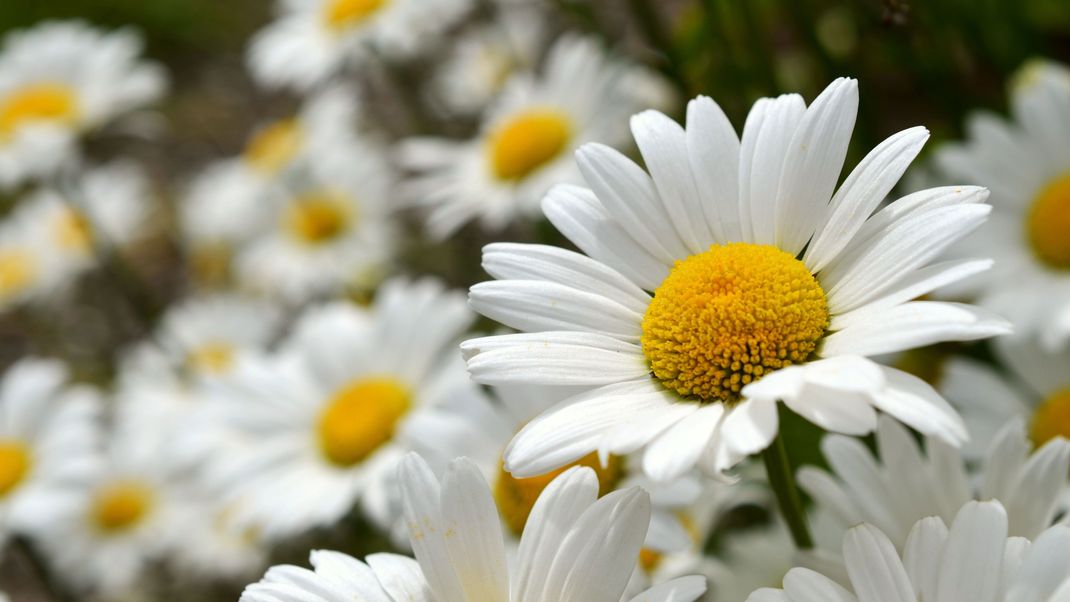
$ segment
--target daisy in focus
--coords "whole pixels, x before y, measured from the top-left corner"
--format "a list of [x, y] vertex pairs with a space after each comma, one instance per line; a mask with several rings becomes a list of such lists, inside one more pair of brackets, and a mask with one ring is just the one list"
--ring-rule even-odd
[[842, 547], [848, 580], [842, 584], [820, 573], [804, 568], [793, 569], [785, 576], [782, 590], [758, 589], [747, 598], [747, 602], [862, 602], [891, 600], [917, 602], [938, 600], [1008, 602], [1060, 602], [1070, 597], [1070, 556], [1065, 551], [1070, 548], [1070, 527], [1059, 525], [1043, 531], [1032, 541], [1022, 537], [1008, 537], [1008, 517], [998, 501], [971, 502], [959, 509], [949, 527], [938, 517], [924, 518], [912, 526], [901, 553], [878, 527], [865, 523], [850, 529], [844, 537]]
[[618, 147], [628, 143], [621, 124], [629, 114], [670, 98], [665, 82], [643, 67], [608, 54], [596, 39], [564, 35], [553, 44], [537, 74], [521, 72], [511, 77], [485, 115], [477, 137], [463, 142], [438, 138], [414, 138], [403, 141], [398, 151], [401, 162], [415, 174], [407, 184], [408, 195], [430, 209], [424, 223], [433, 237], [444, 238], [472, 220], [488, 230], [500, 230], [518, 218], [536, 216], [541, 198], [555, 183], [580, 181], [572, 153], [586, 142], [601, 140]]
[[909, 195], [874, 213], [929, 136], [924, 128], [911, 128], [891, 137], [867, 155], [835, 191], [857, 110], [857, 82], [843, 78], [832, 83], [808, 108], [797, 94], [757, 101], [739, 139], [717, 104], [703, 96], [690, 102], [686, 129], [653, 110], [632, 117], [632, 130], [649, 173], [606, 145], [590, 144], [577, 151], [577, 163], [591, 189], [558, 185], [542, 203], [548, 219], [586, 255], [554, 247], [497, 243], [484, 248], [483, 268], [498, 281], [475, 284], [469, 296], [473, 309], [523, 333], [473, 339], [461, 345], [475, 381], [493, 385], [517, 383], [588, 388], [527, 424], [506, 450], [506, 469], [518, 478], [542, 474], [591, 453], [622, 455], [642, 450], [643, 471], [656, 480], [672, 479], [696, 466], [720, 476], [747, 456], [767, 448], [778, 433], [777, 401], [825, 430], [858, 436], [876, 429], [878, 409], [925, 433], [959, 446], [968, 436], [959, 416], [931, 387], [915, 377], [866, 358], [947, 340], [973, 340], [1009, 332], [1006, 321], [970, 305], [914, 300], [936, 288], [990, 267], [985, 259], [930, 264], [948, 246], [981, 224], [989, 213], [984, 188], [942, 187]]
[[258, 33], [251, 43], [248, 55], [249, 69], [260, 84], [272, 87], [290, 87], [300, 90], [308, 90], [346, 67], [354, 66], [378, 52], [392, 58], [411, 55], [430, 45], [438, 35], [465, 14], [472, 6], [471, 0], [278, 0], [278, 18]]
[[77, 157], [75, 141], [84, 133], [104, 125], [122, 113], [139, 108], [161, 96], [166, 86], [166, 77], [158, 66], [141, 60], [142, 41], [133, 31], [104, 32], [80, 22], [67, 22], [47, 22], [30, 29], [7, 34], [0, 49], [0, 188], [10, 188], [29, 178], [46, 177]]
[[990, 188], [994, 214], [985, 225], [950, 251], [955, 256], [973, 254], [982, 249], [996, 259], [995, 268], [981, 278], [972, 279], [962, 292], [974, 294], [980, 304], [1006, 315], [1016, 326], [1016, 336], [1035, 338], [1050, 352], [1070, 347], [1070, 150], [1065, 143], [1070, 134], [1070, 69], [1060, 64], [1037, 61], [1021, 69], [1010, 92], [1011, 121], [988, 113], [975, 114], [967, 123], [968, 140], [939, 149], [934, 165], [949, 178], [966, 178]]

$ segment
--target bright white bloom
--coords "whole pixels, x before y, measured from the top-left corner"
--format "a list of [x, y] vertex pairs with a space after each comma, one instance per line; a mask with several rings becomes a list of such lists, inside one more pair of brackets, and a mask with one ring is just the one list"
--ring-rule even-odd
[[398, 152], [404, 164], [416, 172], [407, 193], [432, 209], [426, 220], [427, 228], [435, 237], [445, 237], [469, 221], [478, 220], [485, 229], [499, 230], [520, 217], [532, 217], [538, 213], [539, 200], [555, 183], [580, 181], [572, 153], [582, 144], [599, 139], [618, 147], [628, 143], [622, 124], [627, 115], [647, 107], [652, 96], [666, 96], [650, 89], [662, 90], [665, 84], [645, 69], [609, 55], [596, 39], [565, 35], [552, 46], [538, 74], [519, 73], [512, 77], [485, 117], [477, 137], [463, 142], [433, 138], [418, 138], [405, 141]]
[[239, 522], [263, 527], [266, 538], [278, 538], [337, 521], [359, 501], [366, 515], [380, 525], [392, 524], [389, 492], [397, 461], [408, 448], [403, 436], [408, 421], [417, 419], [424, 410], [447, 401], [465, 372], [448, 360], [452, 347], [473, 319], [460, 294], [445, 291], [438, 283], [429, 280], [412, 283], [395, 280], [382, 286], [371, 309], [340, 302], [309, 310], [276, 358], [239, 362], [232, 380], [219, 383], [219, 401], [224, 405], [222, 418], [244, 439], [245, 447], [229, 453], [235, 458], [231, 486], [242, 502], [236, 510]]
[[382, 53], [391, 58], [410, 55], [427, 47], [436, 40], [439, 34], [466, 13], [472, 5], [471, 0], [279, 0], [277, 19], [260, 31], [251, 43], [248, 58], [249, 68], [260, 83], [272, 87], [286, 86], [306, 90], [326, 80], [347, 66], [353, 66], [377, 53]]
[[857, 439], [836, 435], [825, 437], [822, 449], [834, 475], [812, 467], [803, 467], [798, 474], [799, 484], [817, 504], [817, 512], [826, 514], [838, 533], [862, 522], [874, 524], [901, 550], [915, 522], [925, 517], [936, 516], [950, 522], [961, 507], [971, 499], [998, 500], [1006, 508], [1010, 535], [1033, 539], [1051, 525], [1064, 508], [1060, 499], [1070, 483], [1070, 442], [1062, 438], [1053, 439], [1033, 453], [1021, 420], [1015, 420], [1005, 426], [992, 441], [975, 485], [960, 451], [935, 438], [926, 438], [924, 454], [909, 431], [893, 420], [881, 417], [876, 438], [879, 460]]
[[417, 562], [409, 557], [383, 553], [369, 555], [363, 562], [343, 553], [319, 550], [311, 552], [310, 560], [314, 570], [288, 565], [273, 566], [260, 582], [247, 586], [239, 602], [350, 602], [355, 599], [379, 602], [430, 602], [434, 599]]
[[56, 512], [72, 503], [71, 488], [77, 488], [90, 479], [95, 468], [94, 452], [99, 439], [98, 406], [95, 396], [81, 388], [66, 389], [67, 371], [60, 362], [49, 360], [23, 359], [8, 369], [0, 383], [0, 540], [12, 533], [34, 535], [49, 524]]
[[121, 113], [137, 108], [159, 97], [165, 88], [165, 77], [159, 67], [138, 59], [143, 45], [138, 35], [127, 30], [106, 33], [79, 22], [48, 22], [30, 29], [7, 34], [0, 49], [0, 188], [10, 187], [30, 177], [41, 177], [52, 173], [74, 157], [78, 135], [103, 125]]
[[989, 187], [994, 212], [988, 222], [951, 251], [956, 255], [971, 255], [982, 249], [996, 259], [995, 268], [984, 276], [970, 281], [980, 303], [1006, 316], [1016, 325], [1016, 335], [1038, 339], [1049, 351], [1069, 348], [1070, 340], [1070, 149], [1065, 142], [1070, 136], [1070, 71], [1063, 65], [1038, 61], [1027, 65], [1016, 77], [1010, 100], [1012, 121], [987, 113], [973, 115], [967, 125], [968, 141], [943, 147], [936, 156], [936, 166], [950, 178], [967, 179]]
[[937, 517], [924, 518], [913, 526], [901, 553], [880, 529], [867, 523], [851, 528], [843, 539], [843, 556], [847, 569], [849, 589], [822, 574], [803, 568], [792, 569], [784, 578], [783, 590], [763, 589], [753, 592], [747, 602], [909, 602], [947, 601], [996, 602], [1062, 602], [1070, 597], [1070, 527], [1059, 525], [1042, 532], [1033, 542], [1021, 537], [1008, 537], [1008, 517], [1002, 506], [997, 501], [981, 502], [971, 501], [959, 510], [949, 528]]
[[718, 476], [747, 456], [766, 448], [778, 432], [777, 401], [826, 430], [857, 436], [876, 429], [878, 409], [923, 432], [958, 446], [968, 437], [959, 416], [929, 385], [905, 372], [882, 366], [866, 358], [945, 340], [970, 340], [1008, 332], [1006, 322], [974, 306], [913, 300], [939, 286], [989, 267], [989, 261], [928, 262], [987, 217], [983, 188], [943, 187], [905, 196], [873, 214], [929, 136], [923, 127], [893, 135], [864, 158], [834, 195], [858, 105], [855, 80], [834, 81], [808, 108], [797, 94], [760, 100], [749, 114], [741, 142], [717, 104], [703, 96], [689, 103], [687, 129], [651, 110], [633, 117], [632, 129], [650, 174], [608, 146], [588, 144], [577, 152], [579, 165], [592, 189], [558, 186], [545, 198], [544, 211], [557, 228], [588, 255], [540, 245], [492, 244], [484, 249], [483, 268], [498, 280], [472, 286], [469, 303], [480, 313], [525, 333], [473, 339], [462, 345], [475, 381], [487, 384], [523, 383], [588, 388], [526, 425], [506, 451], [506, 469], [520, 477], [541, 474], [590, 453], [626, 454], [645, 448], [642, 467], [652, 479], [671, 479], [696, 466]]

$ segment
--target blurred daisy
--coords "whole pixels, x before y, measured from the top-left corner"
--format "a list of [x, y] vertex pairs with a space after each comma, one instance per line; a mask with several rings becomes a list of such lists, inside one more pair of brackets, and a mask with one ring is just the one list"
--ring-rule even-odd
[[93, 474], [95, 462], [92, 454], [98, 441], [97, 403], [94, 395], [80, 388], [67, 389], [67, 371], [60, 362], [49, 360], [23, 359], [8, 369], [0, 383], [0, 539], [12, 534], [37, 534], [49, 524], [55, 512], [72, 503], [71, 489], [83, 485]]
[[964, 178], [985, 185], [992, 191], [993, 218], [951, 251], [955, 254], [971, 255], [981, 249], [996, 259], [995, 269], [970, 282], [973, 286], [965, 290], [979, 295], [979, 303], [1005, 315], [1016, 325], [1016, 335], [1037, 338], [1049, 350], [1066, 349], [1070, 340], [1070, 151], [1065, 142], [1070, 136], [1070, 71], [1063, 65], [1037, 61], [1026, 66], [1017, 76], [1010, 100], [1012, 122], [988, 113], [975, 114], [967, 123], [968, 141], [943, 147], [934, 158], [937, 168], [951, 178]]
[[[645, 536], [650, 514], [649, 495], [637, 487], [613, 492], [599, 499], [599, 484], [592, 468], [573, 467], [556, 478], [540, 493], [522, 537], [514, 566], [508, 566], [500, 519], [491, 493], [479, 469], [463, 457], [450, 464], [440, 484], [428, 465], [416, 453], [410, 453], [400, 464], [399, 472], [404, 508], [413, 549], [435, 598], [443, 602], [548, 600], [593, 602], [621, 600]], [[694, 601], [706, 591], [703, 577], [691, 576], [661, 584], [631, 599]]]
[[101, 126], [122, 113], [139, 107], [158, 98], [165, 89], [165, 76], [158, 66], [139, 60], [142, 44], [140, 37], [128, 29], [107, 33], [80, 22], [47, 22], [32, 28], [7, 34], [0, 49], [0, 188], [13, 186], [28, 178], [48, 175], [73, 158], [78, 135]]
[[797, 94], [758, 101], [748, 117], [741, 143], [717, 104], [703, 96], [689, 103], [687, 129], [651, 110], [633, 117], [632, 128], [650, 175], [616, 151], [599, 144], [585, 145], [576, 156], [591, 189], [557, 186], [543, 203], [548, 218], [576, 245], [591, 256], [540, 245], [492, 244], [484, 249], [484, 269], [498, 280], [472, 286], [469, 302], [476, 311], [524, 333], [469, 340], [462, 346], [475, 381], [493, 385], [515, 383], [589, 387], [526, 425], [506, 450], [506, 469], [518, 477], [536, 476], [590, 453], [627, 454], [644, 448], [643, 470], [655, 480], [668, 480], [697, 466], [718, 476], [748, 455], [765, 449], [778, 433], [777, 401], [826, 430], [858, 436], [876, 429], [878, 409], [923, 432], [959, 445], [967, 438], [960, 417], [929, 385], [907, 373], [880, 365], [866, 358], [945, 340], [971, 340], [1008, 332], [1007, 323], [973, 306], [911, 299], [989, 266], [989, 261], [970, 261], [929, 265], [934, 256], [986, 219], [985, 190], [966, 187], [938, 188], [903, 197], [871, 216], [929, 136], [924, 128], [912, 128], [890, 138], [868, 154], [833, 195], [858, 107], [856, 81], [843, 78], [831, 84], [808, 109]]
[[849, 580], [842, 585], [820, 573], [804, 568], [793, 569], [784, 577], [783, 590], [764, 589], [756, 591], [747, 598], [748, 602], [822, 602], [965, 600], [1058, 602], [1070, 596], [1070, 556], [1064, 552], [1070, 548], [1070, 527], [1059, 525], [1042, 532], [1033, 542], [1021, 537], [1008, 537], [1008, 519], [1003, 507], [996, 501], [981, 502], [971, 501], [959, 510], [949, 528], [937, 517], [924, 518], [912, 527], [901, 554], [881, 530], [866, 522], [849, 530], [843, 539], [843, 555]]
[[180, 535], [170, 551], [168, 559], [178, 571], [197, 578], [220, 579], [248, 579], [264, 569], [267, 563], [268, 549], [256, 529], [244, 528], [235, 524], [233, 508], [219, 501], [218, 492], [209, 488], [190, 486], [179, 497], [175, 515]]
[[999, 500], [1006, 510], [1010, 535], [1033, 539], [1052, 524], [1065, 509], [1063, 502], [1070, 479], [1070, 442], [1062, 438], [1054, 439], [1032, 452], [1022, 421], [1015, 420], [1005, 426], [991, 442], [985, 462], [979, 467], [976, 485], [961, 453], [938, 439], [926, 438], [924, 454], [911, 433], [894, 420], [882, 416], [876, 438], [879, 460], [857, 439], [836, 435], [827, 436], [822, 442], [822, 449], [834, 474], [812, 467], [802, 467], [798, 474], [799, 484], [816, 503], [817, 513], [826, 513], [839, 534], [862, 522], [874, 524], [898, 549], [902, 549], [914, 524], [925, 517], [936, 516], [949, 523], [964, 504], [972, 499]]
[[408, 194], [432, 209], [425, 222], [432, 235], [443, 238], [471, 220], [479, 220], [483, 227], [497, 231], [519, 217], [532, 217], [538, 212], [539, 200], [554, 183], [578, 181], [580, 177], [573, 160], [573, 151], [586, 141], [601, 140], [618, 147], [628, 141], [621, 125], [626, 116], [646, 106], [651, 87], [662, 88], [666, 85], [643, 68], [607, 54], [596, 39], [565, 35], [552, 46], [538, 75], [521, 73], [511, 78], [487, 113], [477, 138], [463, 142], [426, 138], [409, 139], [401, 144], [398, 157], [416, 174], [408, 185]]
[[51, 289], [49, 280], [50, 272], [45, 266], [45, 252], [35, 242], [33, 235], [23, 228], [24, 224], [19, 223], [15, 220], [10, 219], [0, 224], [0, 310], [6, 310], [21, 303], [39, 298], [47, 294]]
[[767, 525], [762, 525], [728, 533], [714, 555], [716, 566], [710, 578], [710, 599], [714, 602], [731, 602], [745, 600], [750, 593], [762, 587], [779, 587], [786, 573], [795, 566], [797, 559], [796, 549], [788, 529], [779, 520]]
[[247, 586], [239, 602], [346, 602], [356, 599], [380, 602], [430, 602], [437, 599], [431, 592], [417, 562], [410, 558], [398, 555], [382, 553], [369, 555], [363, 562], [352, 557], [338, 552], [318, 550], [310, 553], [310, 561], [314, 570], [288, 565], [273, 566], [260, 582]]
[[248, 57], [249, 67], [257, 81], [264, 85], [275, 87], [286, 86], [304, 90], [321, 83], [347, 66], [357, 64], [374, 52], [393, 57], [407, 56], [427, 47], [438, 38], [439, 34], [465, 14], [472, 5], [471, 0], [278, 0], [278, 18], [257, 34], [250, 46]]
[[278, 358], [239, 364], [232, 381], [220, 385], [220, 402], [226, 404], [223, 417], [245, 440], [245, 449], [235, 452], [234, 489], [243, 499], [237, 520], [264, 527], [266, 537], [277, 538], [336, 522], [359, 501], [364, 512], [378, 524], [390, 524], [388, 487], [392, 484], [395, 466], [408, 444], [397, 434], [405, 432], [406, 423], [442, 400], [456, 378], [450, 375], [449, 350], [473, 319], [462, 297], [429, 280], [410, 283], [394, 279], [381, 288], [370, 310], [341, 302], [314, 309], [304, 316]]

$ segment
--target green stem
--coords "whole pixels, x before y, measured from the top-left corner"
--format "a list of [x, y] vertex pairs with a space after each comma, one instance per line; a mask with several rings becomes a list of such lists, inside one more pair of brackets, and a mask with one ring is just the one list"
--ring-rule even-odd
[[786, 521], [797, 548], [802, 549], [810, 549], [814, 547], [807, 523], [806, 514], [794, 478], [782, 436], [778, 434], [772, 443], [762, 454], [767, 473], [769, 482], [773, 490], [782, 515]]

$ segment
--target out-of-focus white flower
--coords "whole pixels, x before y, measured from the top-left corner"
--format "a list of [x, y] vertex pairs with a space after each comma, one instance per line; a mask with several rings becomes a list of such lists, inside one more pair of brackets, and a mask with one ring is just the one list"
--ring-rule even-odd
[[960, 417], [934, 389], [915, 377], [867, 358], [948, 340], [973, 340], [1008, 332], [1007, 322], [972, 305], [913, 300], [939, 286], [989, 267], [986, 260], [929, 264], [947, 247], [984, 221], [989, 212], [983, 188], [942, 187], [909, 195], [874, 213], [929, 136], [925, 128], [912, 128], [891, 137], [866, 156], [836, 191], [857, 108], [857, 82], [840, 78], [808, 107], [797, 94], [757, 101], [739, 138], [718, 105], [703, 96], [690, 102], [686, 129], [659, 112], [647, 111], [632, 118], [632, 129], [650, 174], [607, 145], [589, 144], [577, 151], [577, 162], [591, 188], [556, 186], [542, 203], [548, 218], [587, 255], [549, 246], [495, 243], [484, 248], [483, 268], [497, 280], [472, 286], [469, 303], [482, 314], [524, 333], [468, 340], [462, 345], [472, 377], [479, 383], [586, 387], [583, 391], [534, 419], [517, 434], [506, 453], [506, 469], [518, 477], [537, 475], [596, 451], [601, 454], [643, 452], [643, 470], [657, 480], [671, 479], [698, 466], [715, 477], [769, 445], [778, 432], [777, 402], [826, 430], [859, 436], [876, 429], [879, 409], [920, 431], [959, 445], [968, 437]]
[[[583, 143], [599, 140], [618, 147], [628, 143], [623, 123], [629, 114], [646, 107], [650, 87], [665, 86], [644, 68], [607, 53], [598, 40], [570, 35], [562, 37], [552, 46], [538, 74], [516, 73], [505, 85], [500, 96], [487, 111], [478, 136], [465, 142], [436, 138], [415, 138], [404, 141], [399, 148], [400, 161], [415, 173], [405, 194], [430, 209], [425, 226], [434, 237], [445, 237], [469, 221], [478, 220], [485, 229], [499, 230], [518, 218], [537, 215], [541, 197], [556, 183], [578, 183], [581, 179], [572, 154]], [[647, 85], [635, 85], [643, 78]]]
[[1050, 352], [1070, 347], [1070, 149], [1065, 142], [1070, 135], [1070, 70], [1060, 64], [1038, 61], [1026, 65], [1017, 75], [1011, 90], [1011, 122], [986, 112], [972, 115], [967, 123], [968, 140], [941, 148], [934, 159], [937, 170], [950, 178], [965, 179], [990, 188], [993, 214], [985, 225], [950, 251], [953, 256], [965, 256], [981, 251], [996, 258], [995, 268], [955, 291], [976, 296], [979, 303], [1008, 317], [1015, 324], [1017, 336], [1037, 339]]
[[375, 53], [382, 53], [389, 57], [403, 57], [425, 49], [438, 39], [438, 35], [465, 14], [472, 5], [471, 0], [280, 0], [278, 4], [279, 16], [257, 34], [249, 47], [248, 64], [255, 78], [263, 85], [275, 87], [285, 86], [306, 90], [326, 80], [347, 66], [357, 65]]
[[15, 185], [27, 178], [49, 175], [74, 158], [77, 138], [84, 132], [102, 126], [117, 116], [154, 100], [163, 93], [166, 83], [165, 75], [158, 66], [139, 60], [143, 41], [131, 30], [104, 32], [80, 22], [48, 22], [29, 29], [6, 35], [0, 50], [0, 188]]

